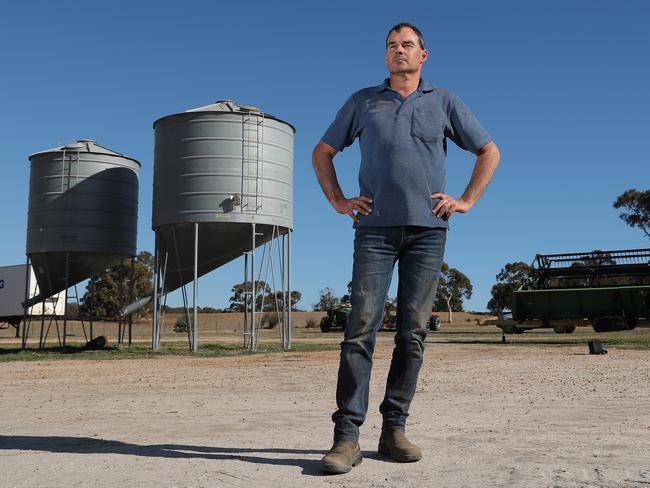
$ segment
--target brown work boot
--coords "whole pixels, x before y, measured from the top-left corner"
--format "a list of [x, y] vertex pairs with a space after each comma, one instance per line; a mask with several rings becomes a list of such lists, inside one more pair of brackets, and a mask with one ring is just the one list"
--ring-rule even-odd
[[358, 442], [342, 440], [340, 441], [335, 441], [331, 449], [322, 459], [320, 465], [321, 472], [329, 474], [341, 474], [349, 472], [355, 466], [359, 465], [362, 461], [362, 456]]
[[378, 452], [382, 454], [388, 455], [394, 460], [398, 462], [413, 462], [418, 461], [423, 458], [421, 449], [409, 441], [403, 432], [398, 430], [384, 430], [381, 434], [378, 446]]

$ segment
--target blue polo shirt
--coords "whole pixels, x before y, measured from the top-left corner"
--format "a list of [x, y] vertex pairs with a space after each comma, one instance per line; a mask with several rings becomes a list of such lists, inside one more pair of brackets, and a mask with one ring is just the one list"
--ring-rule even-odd
[[368, 216], [359, 215], [359, 226], [392, 226], [411, 225], [448, 228], [447, 222], [433, 215], [432, 210], [437, 201], [430, 198], [431, 193], [444, 192], [447, 139], [451, 139], [458, 147], [475, 153], [492, 139], [459, 97], [445, 89], [431, 86], [421, 79], [419, 88], [405, 99], [390, 87], [388, 78], [383, 84], [358, 91], [347, 100], [322, 138], [323, 142], [340, 151], [349, 146], [358, 138], [361, 155], [359, 178], [360, 195], [373, 198], [372, 211]]

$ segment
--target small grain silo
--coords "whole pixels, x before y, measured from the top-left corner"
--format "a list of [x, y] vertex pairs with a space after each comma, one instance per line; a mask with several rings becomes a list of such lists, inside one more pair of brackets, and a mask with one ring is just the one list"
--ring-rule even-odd
[[[40, 293], [23, 304], [27, 308], [112, 267], [120, 264], [124, 258], [136, 256], [139, 161], [108, 149], [92, 141], [84, 140], [32, 154], [29, 158], [31, 164], [26, 251], [28, 259], [34, 270]], [[25, 326], [23, 334], [23, 347], [26, 340], [27, 330]], [[65, 347], [65, 333], [66, 323], [64, 318], [63, 346]]]
[[[156, 236], [156, 255], [154, 323], [153, 348], [159, 347], [159, 314], [162, 303], [160, 296], [194, 281], [194, 319], [190, 324], [196, 324], [196, 282], [199, 277], [241, 256], [246, 256], [245, 281], [252, 282], [251, 296], [256, 294], [255, 284], [260, 273], [256, 271], [255, 248], [276, 240], [280, 263], [277, 272], [285, 298], [290, 287], [290, 237], [293, 224], [293, 144], [295, 129], [289, 124], [254, 107], [239, 105], [231, 101], [220, 102], [160, 118], [154, 122], [155, 138], [153, 208], [152, 226]], [[256, 307], [255, 300], [248, 300], [247, 305], [245, 339], [246, 345], [254, 349], [256, 342], [255, 327]], [[280, 323], [282, 343], [287, 348], [290, 343], [290, 309], [285, 302]], [[191, 346], [196, 351], [196, 327], [192, 326]]]

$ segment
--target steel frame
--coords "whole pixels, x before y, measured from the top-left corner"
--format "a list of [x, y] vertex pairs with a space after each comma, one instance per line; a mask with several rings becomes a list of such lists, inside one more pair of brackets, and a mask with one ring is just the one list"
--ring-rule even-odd
[[[281, 347], [285, 349], [291, 349], [291, 233], [291, 229], [279, 226], [272, 226], [272, 239], [258, 248], [256, 238], [260, 235], [257, 231], [256, 224], [251, 223], [251, 232], [250, 249], [244, 252], [244, 284], [245, 288], [244, 299], [244, 348], [253, 351], [257, 348], [264, 306], [263, 299], [259, 306], [254, 298], [261, 291], [259, 287], [260, 281], [267, 282], [270, 274], [271, 293], [275, 296], [275, 311], [278, 317], [278, 322]], [[155, 351], [160, 350], [164, 316], [164, 308], [168, 293], [165, 289], [165, 277], [167, 273], [169, 249], [163, 255], [160, 249], [160, 239], [156, 228], [154, 256], [154, 279], [152, 333], [151, 348]], [[194, 222], [193, 277], [192, 281], [180, 287], [188, 330], [189, 351], [196, 353], [198, 349], [198, 301], [199, 224]], [[191, 308], [186, 287], [192, 283], [192, 299]], [[174, 238], [174, 251], [178, 256], [179, 251]], [[172, 237], [176, 232], [172, 227]], [[180, 264], [181, 260], [177, 258], [176, 262]], [[246, 289], [247, 283], [251, 287]]]
[[[70, 252], [66, 252], [65, 281], [64, 313], [62, 317], [63, 323], [63, 331], [59, 330], [59, 316], [53, 313], [50, 317], [46, 328], [45, 313], [45, 302], [52, 297], [45, 297], [40, 301], [28, 307], [23, 305], [23, 325], [21, 345], [22, 349], [26, 349], [33, 316], [29, 314], [29, 309], [36, 305], [41, 303], [40, 327], [38, 347], [42, 351], [45, 347], [52, 324], [54, 323], [59, 346], [62, 352], [66, 352], [67, 340], [67, 328], [69, 317], [68, 309], [69, 290], [74, 287], [75, 292], [74, 297], [79, 306], [79, 295], [76, 287], [77, 283], [69, 284]], [[132, 346], [132, 316], [128, 317], [128, 322], [124, 322], [121, 314], [118, 320], [117, 341], [119, 349], [123, 346], [125, 333], [124, 329], [128, 323], [129, 340], [127, 345]], [[91, 315], [89, 319], [89, 336], [86, 329], [85, 320], [80, 320], [86, 341], [93, 339], [93, 330], [94, 312], [95, 291], [93, 282], [91, 286]], [[131, 267], [128, 302], [133, 301], [133, 294], [135, 263], [135, 256], [123, 256], [122, 261], [127, 258], [131, 258]], [[31, 260], [27, 255], [26, 264], [26, 283], [24, 297], [25, 304], [30, 297], [30, 278]], [[122, 281], [124, 264], [120, 264], [120, 285], [119, 310], [124, 307], [124, 297]], [[52, 295], [57, 297], [53, 303], [54, 313], [62, 292]], [[49, 283], [51, 279], [49, 269], [44, 269]]]

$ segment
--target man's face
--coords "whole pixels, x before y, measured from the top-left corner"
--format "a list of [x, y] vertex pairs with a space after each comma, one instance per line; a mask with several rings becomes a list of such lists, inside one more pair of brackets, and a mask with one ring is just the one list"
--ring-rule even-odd
[[426, 60], [428, 56], [428, 52], [420, 47], [417, 34], [410, 28], [404, 27], [398, 32], [393, 31], [388, 38], [386, 53], [386, 64], [391, 74], [396, 74], [419, 73], [422, 65]]

